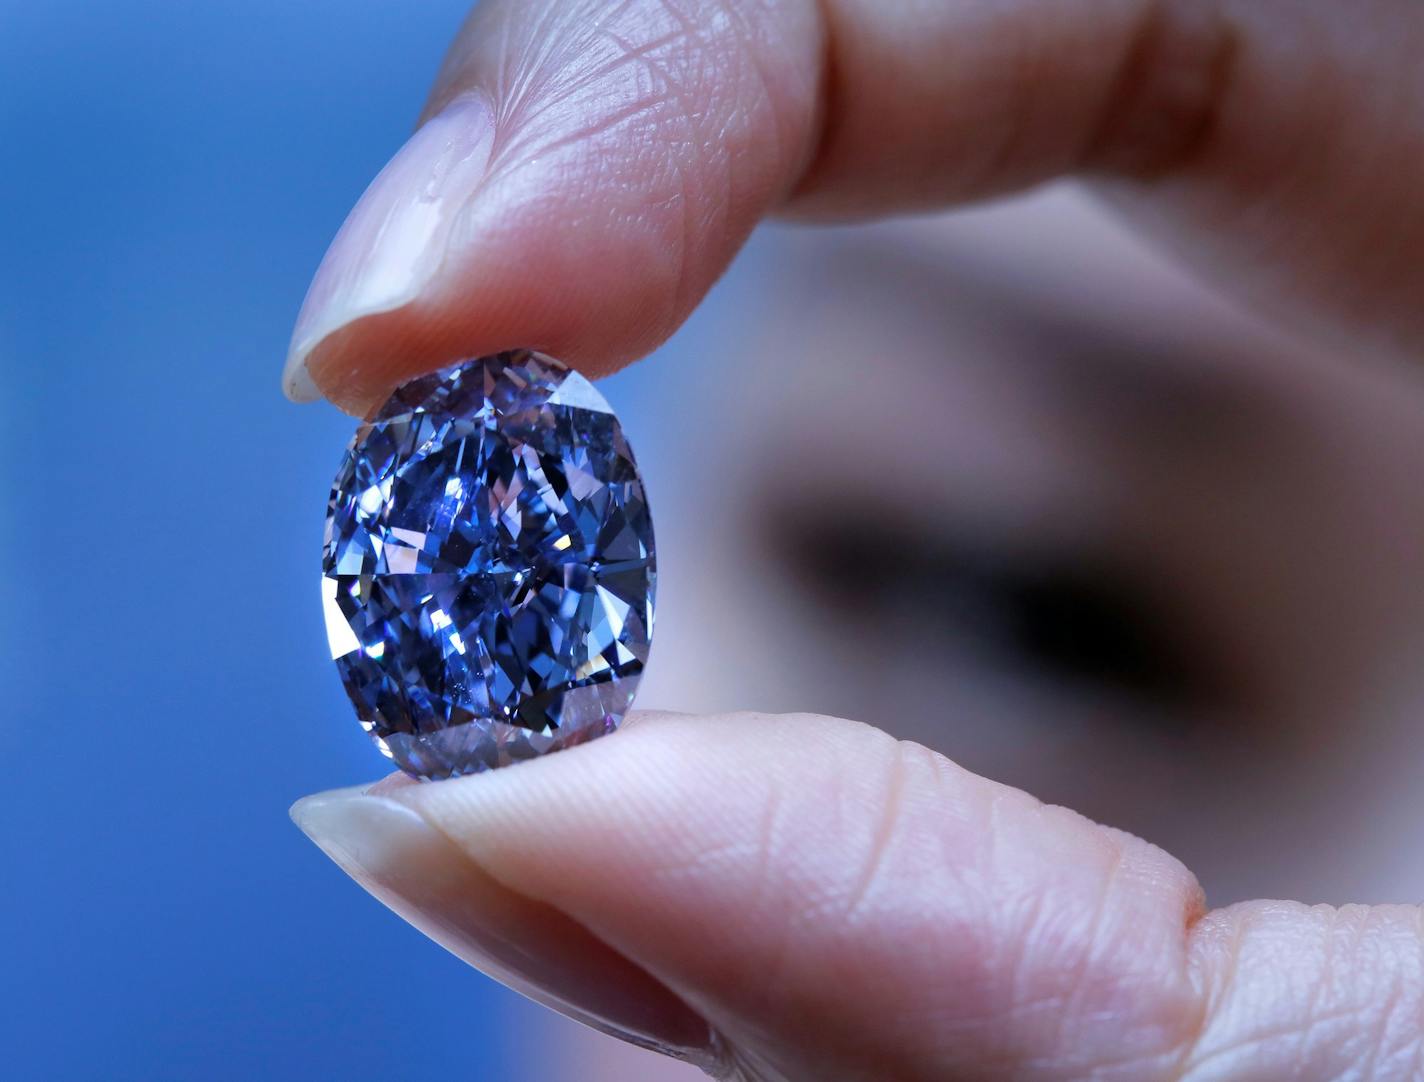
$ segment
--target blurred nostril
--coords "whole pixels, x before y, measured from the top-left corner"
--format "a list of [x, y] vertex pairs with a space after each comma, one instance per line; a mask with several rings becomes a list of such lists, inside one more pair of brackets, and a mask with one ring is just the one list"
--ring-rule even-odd
[[1108, 685], [1175, 707], [1200, 704], [1208, 695], [1210, 682], [1190, 663], [1194, 654], [1171, 631], [1170, 613], [1110, 571], [1044, 568], [1038, 571], [1028, 568], [999, 575], [995, 588], [1000, 599], [1001, 625], [1007, 643], [1029, 665], [1055, 677]]
[[[1032, 679], [1118, 692], [1174, 708], [1222, 705], [1228, 691], [1191, 633], [1192, 622], [1140, 576], [1102, 554], [1021, 549], [934, 535], [907, 527], [887, 528], [883, 517], [876, 532], [833, 524], [813, 513], [803, 518], [783, 519], [771, 546], [773, 553], [816, 604], [867, 614], [884, 632], [867, 645], [872, 649], [940, 651], [948, 640], [967, 644], [987, 663]], [[834, 624], [860, 629], [862, 620]]]

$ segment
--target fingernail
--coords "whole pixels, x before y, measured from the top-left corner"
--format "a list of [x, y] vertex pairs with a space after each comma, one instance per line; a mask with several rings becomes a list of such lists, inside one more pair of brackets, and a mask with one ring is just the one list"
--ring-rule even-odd
[[406, 804], [363, 787], [320, 794], [299, 800], [291, 809], [292, 819], [328, 856], [375, 897], [422, 932], [492, 978], [569, 1017], [634, 1044], [701, 1065], [714, 1063], [713, 1039], [705, 1022], [656, 979], [557, 909], [510, 892], [476, 864], [446, 836]]
[[439, 268], [454, 219], [484, 178], [495, 128], [491, 109], [484, 96], [469, 94], [456, 98], [420, 127], [367, 188], [332, 241], [310, 285], [295, 326], [283, 374], [283, 391], [295, 402], [315, 401], [321, 394], [307, 367], [308, 356], [323, 339], [359, 318], [399, 308], [419, 296]]

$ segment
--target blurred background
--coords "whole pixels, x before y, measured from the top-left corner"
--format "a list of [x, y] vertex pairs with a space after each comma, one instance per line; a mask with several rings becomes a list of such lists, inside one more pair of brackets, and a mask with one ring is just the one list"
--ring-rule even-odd
[[[641, 705], [693, 710], [811, 710], [861, 718], [945, 751], [967, 766], [1151, 838], [1198, 870], [1215, 904], [1257, 894], [1330, 901], [1418, 900], [1424, 873], [1397, 848], [1424, 812], [1418, 662], [1423, 630], [1424, 398], [1417, 376], [1333, 356], [1263, 326], [1140, 245], [1081, 193], [1059, 189], [954, 216], [821, 231], [765, 230], [690, 325], [655, 358], [605, 382], [642, 459], [657, 517], [661, 571], [658, 637]], [[0, 804], [0, 1051], [7, 1079], [675, 1079], [688, 1074], [526, 1004], [433, 946], [357, 889], [289, 824], [285, 809], [298, 795], [373, 778], [387, 768], [356, 725], [326, 650], [316, 587], [325, 492], [354, 422], [330, 407], [287, 404], [277, 386], [291, 323], [323, 249], [361, 190], [405, 137], [464, 4], [57, 2], [0, 6], [0, 553], [7, 604], [0, 628], [1, 730], [11, 758]]]

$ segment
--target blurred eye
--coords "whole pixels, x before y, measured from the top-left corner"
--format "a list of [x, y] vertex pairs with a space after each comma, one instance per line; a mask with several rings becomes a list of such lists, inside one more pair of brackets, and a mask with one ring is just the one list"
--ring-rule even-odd
[[[1202, 664], [1202, 653], [1177, 630], [1172, 611], [1149, 590], [1110, 562], [1076, 554], [993, 548], [878, 522], [875, 530], [850, 528], [815, 513], [781, 520], [770, 549], [813, 603], [856, 618], [836, 622], [866, 639], [872, 649], [935, 653], [950, 643], [969, 646], [983, 661], [1025, 677], [1117, 692], [1169, 707], [1201, 706], [1219, 698], [1219, 688]], [[878, 634], [864, 636], [868, 622]]]

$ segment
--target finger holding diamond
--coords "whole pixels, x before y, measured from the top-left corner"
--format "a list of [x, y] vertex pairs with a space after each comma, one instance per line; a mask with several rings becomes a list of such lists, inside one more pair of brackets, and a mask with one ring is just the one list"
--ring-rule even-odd
[[1263, 900], [1209, 912], [1189, 870], [1155, 846], [966, 772], [937, 754], [855, 723], [822, 716], [648, 716], [613, 739], [477, 777], [317, 796], [293, 809], [297, 823], [377, 896], [481, 969], [600, 1028], [750, 1081], [903, 1082], [965, 1078], [1146, 1081], [1412, 1079], [1424, 1039], [1424, 940], [1416, 906], [1313, 906]]
[[284, 383], [299, 400], [322, 395], [361, 413], [402, 380], [466, 357], [526, 346], [543, 349], [596, 376], [650, 351], [679, 325], [730, 261], [758, 219], [778, 209], [816, 215], [864, 215], [939, 206], [1071, 174], [1093, 178], [1121, 205], [1225, 286], [1332, 332], [1348, 322], [1387, 348], [1415, 350], [1424, 339], [1424, 227], [1412, 178], [1424, 173], [1424, 7], [1406, 0], [1154, 0], [883, 3], [879, 0], [636, 0], [614, 5], [573, 0], [492, 0], [477, 7], [452, 46], [422, 126], [364, 194], [324, 257], [295, 328]]

